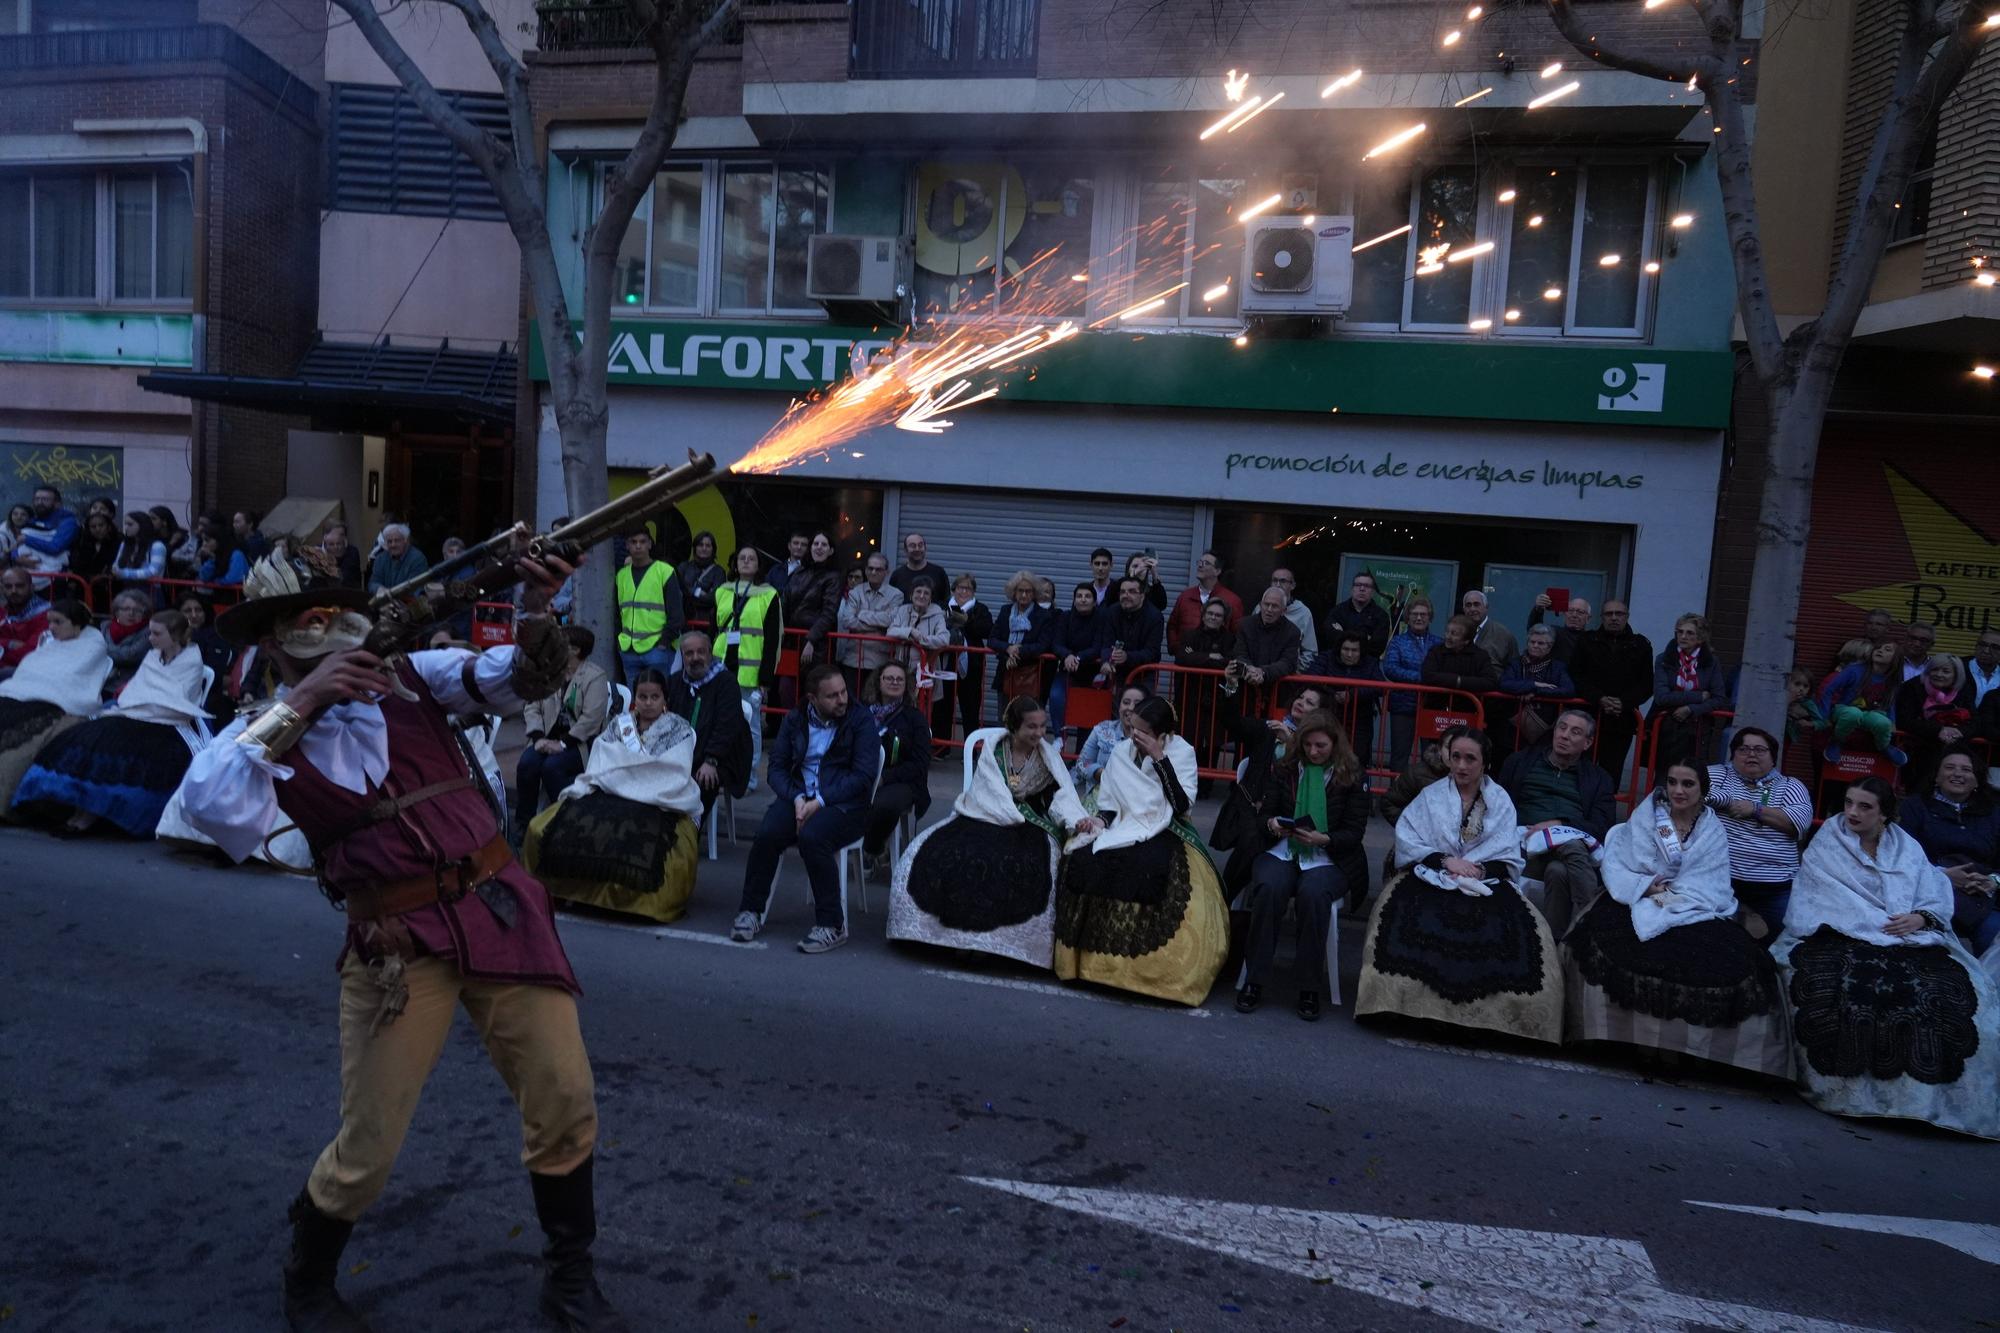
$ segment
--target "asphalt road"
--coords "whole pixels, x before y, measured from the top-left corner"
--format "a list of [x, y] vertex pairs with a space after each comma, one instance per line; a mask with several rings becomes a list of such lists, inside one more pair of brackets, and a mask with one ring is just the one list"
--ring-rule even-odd
[[[813, 959], [790, 947], [811, 921], [797, 864], [787, 865], [767, 936], [752, 948], [723, 941], [740, 880], [740, 852], [705, 868], [691, 917], [668, 931], [600, 919], [566, 921], [601, 1102], [599, 1257], [606, 1287], [642, 1330], [1834, 1329], [1969, 1330], [2000, 1327], [2000, 1228], [2000, 1146], [1899, 1124], [1840, 1121], [1811, 1111], [1786, 1089], [1707, 1070], [1677, 1082], [1613, 1051], [1461, 1044], [1442, 1032], [1356, 1025], [1343, 1008], [1313, 1027], [1292, 1016], [1284, 987], [1259, 1015], [1237, 1016], [1221, 986], [1199, 1012], [1054, 985], [1029, 970], [885, 944], [880, 887], [849, 948]], [[0, 830], [0, 1162], [0, 1318], [6, 1330], [275, 1329], [285, 1207], [336, 1122], [335, 917], [306, 882], [144, 845]], [[389, 1192], [356, 1231], [343, 1288], [380, 1329], [536, 1329], [537, 1237], [512, 1103], [463, 1022], [435, 1072]], [[1845, 1228], [1695, 1204], [1866, 1215]], [[1342, 938], [1348, 991], [1357, 970], [1358, 931]]]

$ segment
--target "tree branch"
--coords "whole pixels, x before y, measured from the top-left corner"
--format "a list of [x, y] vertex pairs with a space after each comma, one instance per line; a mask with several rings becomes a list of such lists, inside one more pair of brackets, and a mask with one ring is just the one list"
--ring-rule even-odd
[[525, 189], [531, 197], [546, 200], [546, 182], [541, 163], [534, 149], [535, 140], [529, 75], [522, 63], [507, 46], [503, 35], [481, 0], [442, 0], [461, 14], [498, 80], [508, 106], [510, 129], [516, 146], [515, 155]]
[[1737, 286], [1739, 312], [1743, 322], [1748, 350], [1759, 378], [1767, 385], [1781, 384], [1787, 375], [1787, 356], [1771, 293], [1761, 245], [1761, 230], [1754, 183], [1752, 147], [1743, 114], [1740, 84], [1726, 78], [1712, 81], [1706, 90], [1707, 104], [1719, 134], [1715, 135], [1716, 172]]
[[1814, 323], [1808, 355], [1824, 346], [1843, 351], [1869, 297], [1877, 266], [1893, 229], [1895, 215], [1942, 101], [1960, 82], [1982, 45], [1984, 8], [1967, 0], [1961, 4], [1955, 25], [1944, 25], [1934, 0], [1914, 5], [1901, 40], [1891, 98], [1872, 146], [1822, 316]]
[[1546, 0], [1549, 16], [1561, 35], [1581, 53], [1600, 64], [1613, 69], [1671, 82], [1685, 82], [1692, 77], [1706, 85], [1716, 81], [1722, 62], [1714, 57], [1698, 57], [1678, 69], [1631, 52], [1606, 48], [1588, 29], [1588, 25], [1575, 11], [1570, 0]]

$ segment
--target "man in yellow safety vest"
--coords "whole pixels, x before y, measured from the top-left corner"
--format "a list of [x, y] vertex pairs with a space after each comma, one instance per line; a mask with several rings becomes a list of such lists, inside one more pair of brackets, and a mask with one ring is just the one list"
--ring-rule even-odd
[[641, 668], [651, 667], [669, 676], [675, 668], [674, 644], [685, 626], [681, 592], [671, 564], [653, 559], [651, 535], [641, 529], [625, 538], [629, 562], [618, 572], [616, 582], [619, 624], [618, 647], [626, 681], [631, 682]]
[[714, 655], [735, 673], [741, 697], [752, 709], [753, 760], [748, 790], [755, 791], [763, 741], [762, 711], [766, 689], [775, 677], [783, 637], [782, 602], [775, 587], [758, 581], [762, 560], [754, 545], [739, 547], [732, 560], [733, 581], [716, 588]]

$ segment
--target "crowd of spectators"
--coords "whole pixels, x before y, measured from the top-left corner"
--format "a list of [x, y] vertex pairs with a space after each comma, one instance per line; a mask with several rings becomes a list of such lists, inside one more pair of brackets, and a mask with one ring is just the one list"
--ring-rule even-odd
[[[2000, 960], [2000, 823], [1986, 747], [2000, 737], [2000, 631], [1981, 634], [1969, 660], [1937, 651], [1935, 630], [1874, 612], [1824, 672], [1794, 671], [1785, 739], [1731, 721], [1734, 684], [1699, 613], [1678, 616], [1672, 642], [1656, 654], [1621, 600], [1534, 600], [1518, 638], [1476, 587], [1442, 620], [1428, 595], [1390, 603], [1364, 570], [1323, 615], [1312, 612], [1289, 568], [1239, 595], [1214, 552], [1201, 552], [1189, 586], [1170, 596], [1153, 554], [1095, 550], [1073, 585], [1021, 568], [991, 593], [932, 557], [923, 535], [845, 568], [828, 533], [797, 531], [779, 556], [745, 544], [723, 560], [712, 532], [665, 553], [647, 531], [625, 536], [614, 573], [618, 678], [593, 664], [594, 635], [574, 624], [564, 687], [528, 709], [513, 793], [493, 792], [513, 838], [584, 900], [672, 920], [693, 890], [695, 836], [719, 804], [768, 785], [732, 933], [749, 940], [761, 930], [783, 852], [798, 850], [816, 906], [803, 951], [822, 954], [847, 942], [848, 849], [892, 883], [892, 936], [1002, 953], [1078, 977], [1196, 1004], [1220, 974], [1236, 911], [1237, 1008], [1252, 1013], [1276, 980], [1279, 925], [1297, 921], [1295, 1012], [1310, 1021], [1339, 1000], [1338, 923], [1375, 903], [1357, 1013], [1391, 1012], [1552, 1040], [1581, 1033], [1771, 1069], [1778, 978], [1909, 941]], [[75, 834], [103, 821], [148, 834], [209, 720], [259, 696], [256, 649], [235, 650], [213, 630], [218, 601], [271, 546], [254, 512], [200, 516], [184, 530], [169, 511], [73, 513], [46, 487], [0, 525], [0, 681], [0, 721], [11, 721], [0, 799]], [[337, 523], [318, 536], [319, 557], [351, 587], [418, 586], [433, 566], [393, 521], [365, 553]], [[1854, 923], [1848, 856], [1908, 878], [1883, 941]], [[968, 747], [968, 784], [950, 819], [909, 840], [930, 805], [930, 766], [954, 739]], [[1133, 955], [1130, 886], [1162, 876], [1174, 908], [1144, 919], [1153, 951]], [[1189, 823], [1201, 780], [1232, 765], [1234, 781], [1206, 838]], [[138, 757], [138, 798], [103, 799], [100, 768], [108, 752]], [[672, 854], [620, 872], [617, 829], [645, 826]], [[1395, 826], [1397, 846], [1377, 878], [1361, 849], [1371, 814]], [[1920, 1117], [1960, 1127], [1951, 1111], [1894, 1089]], [[1804, 1077], [1809, 1096], [1835, 1109], [1852, 1090]], [[56, 574], [80, 578], [105, 608], [99, 617]], [[1435, 893], [1472, 901], [1440, 918]], [[44, 650], [63, 670], [21, 670]], [[1476, 699], [1487, 727], [1453, 716]]]

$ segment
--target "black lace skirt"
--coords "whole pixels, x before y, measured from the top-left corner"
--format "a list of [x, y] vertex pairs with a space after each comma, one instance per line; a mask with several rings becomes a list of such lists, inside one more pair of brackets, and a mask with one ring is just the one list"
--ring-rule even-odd
[[1180, 837], [1170, 828], [1139, 844], [1105, 851], [1083, 850], [1063, 859], [1057, 896], [1056, 937], [1061, 944], [1086, 953], [1138, 959], [1166, 946], [1180, 929], [1192, 894], [1190, 866]]
[[1794, 1036], [1813, 1069], [1823, 1076], [1888, 1080], [1906, 1076], [1923, 1084], [1946, 1085], [1959, 1081], [1981, 1042], [1975, 1021], [1979, 997], [1963, 965], [1943, 946], [1884, 946], [1852, 939], [1825, 925], [1791, 951], [1790, 999], [1794, 1007]]
[[632, 894], [655, 893], [668, 876], [668, 861], [676, 846], [676, 828], [688, 818], [678, 812], [596, 791], [563, 801], [542, 834], [534, 871], [551, 881], [602, 886]]
[[1029, 922], [1048, 910], [1053, 886], [1049, 865], [1051, 836], [1032, 823], [1004, 826], [956, 815], [929, 833], [913, 854], [907, 878], [907, 891], [912, 902], [947, 928], [958, 931], [985, 932]]
[[1379, 905], [1371, 964], [1380, 973], [1414, 979], [1450, 1003], [1467, 1004], [1505, 993], [1532, 995], [1543, 988], [1547, 962], [1534, 910], [1509, 882], [1496, 886], [1490, 896], [1476, 897], [1436, 888], [1409, 876]]
[[1633, 928], [1630, 908], [1607, 895], [1603, 896], [1567, 938], [1577, 969], [1586, 980], [1602, 988], [1613, 1003], [1638, 1013], [1708, 1027], [1729, 1027], [1772, 1011], [1776, 995], [1776, 965], [1767, 948], [1754, 941], [1735, 921], [1713, 920], [1676, 927], [1649, 941], [1640, 941]]
[[38, 740], [64, 712], [59, 705], [44, 702], [0, 699], [0, 754]]

